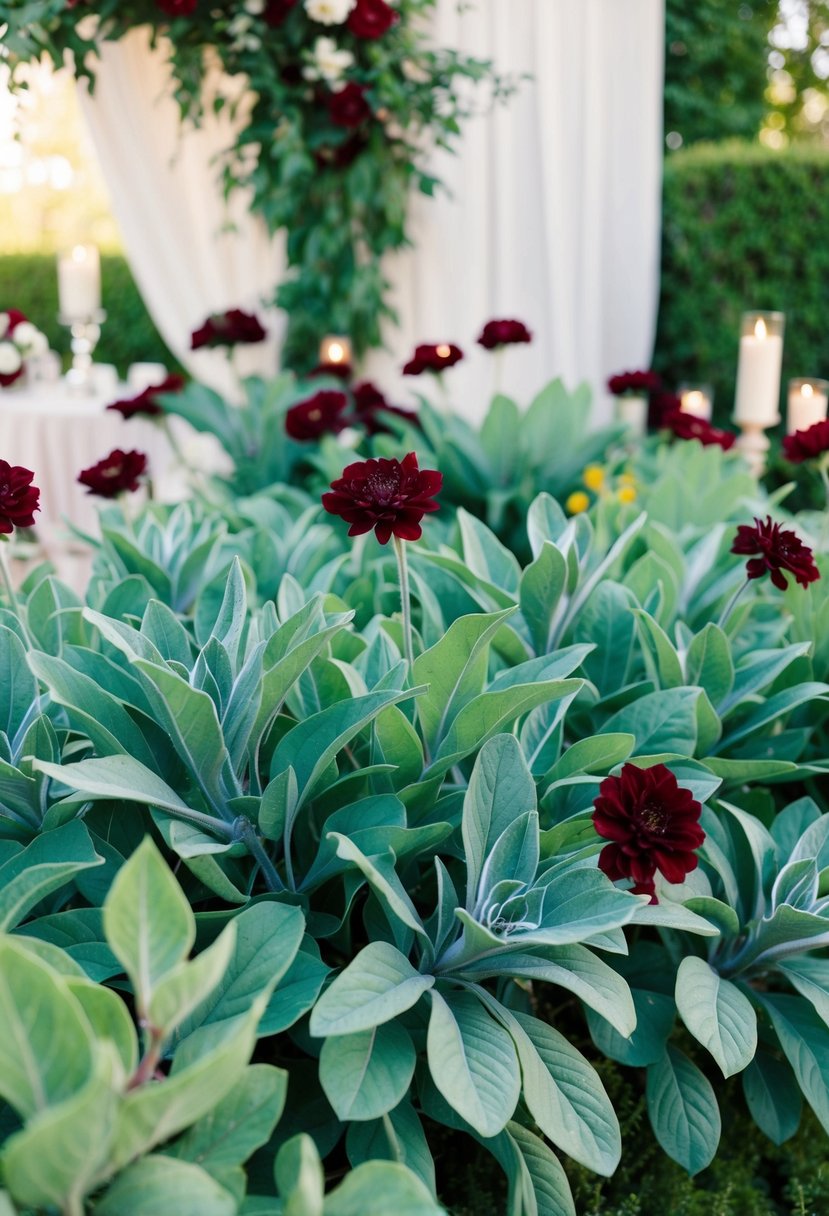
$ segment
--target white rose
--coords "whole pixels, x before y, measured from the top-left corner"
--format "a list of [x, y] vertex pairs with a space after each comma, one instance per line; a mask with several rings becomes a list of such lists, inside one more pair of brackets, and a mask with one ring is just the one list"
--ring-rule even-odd
[[12, 339], [15, 345], [26, 355], [32, 354], [36, 355], [44, 353], [48, 348], [48, 342], [44, 334], [30, 322], [24, 321], [19, 323], [15, 328]]
[[9, 314], [5, 312], [0, 312], [0, 340], [5, 336], [9, 326]]
[[304, 79], [313, 80], [322, 79], [331, 84], [341, 79], [342, 75], [354, 62], [354, 56], [350, 51], [338, 49], [336, 42], [331, 38], [321, 36], [316, 39], [312, 53], [312, 63], [303, 70]]
[[12, 375], [19, 371], [22, 365], [22, 360], [21, 355], [16, 346], [7, 340], [0, 342], [0, 375]]
[[304, 5], [306, 12], [311, 19], [326, 25], [343, 24], [356, 6], [357, 0], [304, 0]]
[[228, 26], [228, 32], [234, 39], [246, 35], [253, 25], [253, 18], [245, 13], [241, 13], [236, 15], [231, 21]]

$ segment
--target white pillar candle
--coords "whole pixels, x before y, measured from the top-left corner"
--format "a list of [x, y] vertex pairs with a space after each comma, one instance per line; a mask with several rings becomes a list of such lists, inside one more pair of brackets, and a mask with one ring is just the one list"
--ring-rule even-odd
[[681, 411], [710, 422], [713, 408], [711, 389], [703, 387], [687, 387], [680, 390]]
[[787, 430], [789, 434], [799, 430], [805, 430], [819, 422], [826, 420], [829, 406], [829, 382], [816, 379], [794, 379], [789, 382], [788, 391], [788, 407]]
[[618, 421], [627, 425], [632, 432], [638, 436], [646, 434], [649, 402], [647, 396], [629, 395], [623, 395], [616, 398], [616, 416]]
[[324, 364], [337, 364], [346, 365], [352, 362], [352, 347], [349, 338], [341, 335], [329, 335], [322, 340], [320, 348], [320, 362]]
[[779, 313], [765, 314], [745, 314], [743, 321], [743, 330], [740, 343], [734, 418], [738, 424], [746, 423], [766, 427], [774, 426], [779, 420], [779, 400], [783, 346], [783, 315]]
[[78, 245], [58, 256], [58, 278], [59, 308], [61, 316], [68, 320], [90, 320], [101, 308], [100, 262], [98, 249], [90, 245]]

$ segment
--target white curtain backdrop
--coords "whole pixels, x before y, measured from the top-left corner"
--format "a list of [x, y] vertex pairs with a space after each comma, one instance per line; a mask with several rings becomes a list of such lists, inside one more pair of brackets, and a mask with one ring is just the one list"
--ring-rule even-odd
[[[416, 341], [457, 341], [468, 357], [447, 376], [456, 409], [470, 417], [480, 416], [492, 387], [492, 359], [473, 342], [485, 320], [514, 316], [531, 326], [534, 343], [508, 351], [503, 385], [524, 402], [553, 374], [573, 386], [584, 379], [594, 387], [594, 421], [606, 419], [611, 408], [604, 386], [608, 373], [649, 364], [658, 299], [662, 125], [664, 0], [480, 0], [459, 12], [456, 0], [437, 0], [435, 42], [492, 60], [503, 74], [531, 74], [510, 102], [468, 122], [456, 156], [437, 155], [434, 168], [449, 189], [437, 199], [415, 198], [412, 204], [413, 249], [388, 260], [401, 327], [386, 331], [388, 350], [371, 355], [364, 369], [402, 400], [419, 384], [398, 374]], [[188, 332], [210, 311], [236, 306], [256, 307], [285, 271], [281, 243], [268, 243], [260, 223], [246, 214], [243, 199], [232, 200], [229, 213], [215, 187], [215, 153], [228, 141], [227, 129], [212, 121], [205, 131], [180, 133], [163, 60], [141, 32], [106, 48], [94, 98], [83, 104], [136, 277], [155, 321], [173, 351], [198, 374], [216, 380], [221, 362], [208, 355], [193, 361], [186, 351]], [[247, 352], [251, 370], [273, 370], [277, 354], [273, 343], [265, 350]], [[278, 313], [268, 321], [278, 343]], [[237, 232], [221, 232], [230, 217]]]

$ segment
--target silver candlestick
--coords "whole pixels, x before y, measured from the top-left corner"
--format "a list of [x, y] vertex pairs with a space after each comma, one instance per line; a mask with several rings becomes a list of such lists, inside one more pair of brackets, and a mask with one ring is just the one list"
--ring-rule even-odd
[[78, 395], [91, 395], [94, 391], [94, 383], [92, 374], [93, 360], [92, 356], [100, 337], [101, 327], [107, 316], [106, 310], [99, 309], [87, 317], [69, 317], [62, 314], [58, 317], [59, 323], [68, 327], [71, 334], [72, 366], [65, 377], [71, 394]]

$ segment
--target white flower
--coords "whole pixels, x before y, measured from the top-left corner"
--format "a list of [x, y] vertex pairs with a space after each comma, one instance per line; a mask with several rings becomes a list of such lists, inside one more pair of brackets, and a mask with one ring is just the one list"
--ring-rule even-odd
[[245, 0], [244, 7], [245, 11], [252, 16], [259, 16], [264, 12], [266, 5], [266, 0]]
[[30, 322], [24, 320], [16, 326], [11, 339], [24, 355], [41, 355], [48, 349], [48, 341], [45, 335]]
[[357, 0], [304, 0], [304, 5], [306, 12], [311, 19], [326, 25], [343, 24], [356, 6]]
[[20, 353], [16, 346], [10, 341], [0, 341], [0, 375], [11, 375], [19, 371], [22, 365], [22, 358]]
[[407, 80], [413, 83], [425, 83], [429, 81], [430, 77], [430, 73], [420, 64], [414, 60], [407, 58], [402, 61], [401, 66], [402, 73]]
[[9, 326], [9, 314], [5, 312], [0, 312], [0, 340], [5, 336]]
[[354, 56], [350, 51], [338, 49], [335, 39], [321, 36], [316, 39], [313, 49], [311, 63], [303, 69], [303, 76], [308, 80], [314, 81], [322, 79], [332, 85], [341, 79], [344, 73], [354, 62]]
[[253, 25], [253, 18], [245, 13], [239, 13], [230, 22], [228, 26], [228, 32], [232, 38], [238, 38], [248, 33]]

